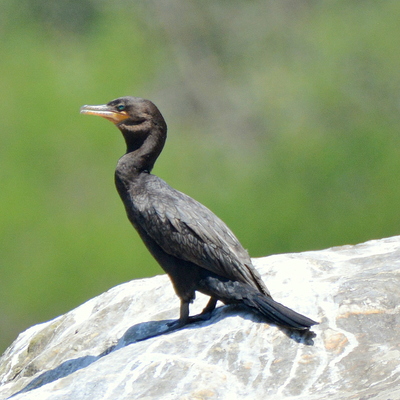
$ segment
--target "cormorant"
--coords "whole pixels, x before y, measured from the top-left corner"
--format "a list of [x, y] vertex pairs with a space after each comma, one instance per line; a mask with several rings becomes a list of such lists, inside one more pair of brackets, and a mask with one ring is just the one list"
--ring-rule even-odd
[[[218, 300], [226, 304], [244, 304], [266, 317], [268, 321], [287, 327], [298, 329], [307, 329], [316, 322], [274, 301], [246, 251], [225, 223], [207, 208], [192, 198], [174, 189], [161, 179], [150, 173], [164, 146], [167, 133], [167, 125], [161, 113], [151, 101], [134, 97], [121, 97], [103, 105], [81, 107], [81, 113], [101, 116], [113, 122], [122, 133], [128, 150], [119, 160], [115, 172], [115, 181], [117, 189], [125, 207], [128, 218], [137, 231], [150, 252], [169, 276], [181, 303], [179, 320], [175, 322], [175, 327], [180, 327], [190, 322], [210, 318]], [[189, 305], [195, 298], [195, 290], [210, 296], [208, 304], [199, 316], [189, 317]]]

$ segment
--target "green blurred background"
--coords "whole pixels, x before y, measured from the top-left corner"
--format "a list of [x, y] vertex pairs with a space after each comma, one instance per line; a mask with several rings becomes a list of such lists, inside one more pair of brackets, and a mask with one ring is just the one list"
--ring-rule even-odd
[[127, 220], [113, 183], [113, 170], [125, 147], [121, 135], [108, 121], [78, 114], [82, 104], [100, 104], [125, 94], [153, 99], [169, 124], [169, 140], [153, 172], [178, 189], [198, 199], [225, 220], [253, 256], [318, 249], [399, 234], [400, 174], [400, 1], [268, 1], [174, 0], [168, 1], [2, 0], [0, 4], [0, 251], [0, 350], [4, 350], [23, 328], [53, 318], [124, 281], [161, 273]]

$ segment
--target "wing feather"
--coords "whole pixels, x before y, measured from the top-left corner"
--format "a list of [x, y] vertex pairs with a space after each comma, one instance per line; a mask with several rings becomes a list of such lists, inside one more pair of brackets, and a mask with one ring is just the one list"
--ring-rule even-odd
[[158, 177], [151, 175], [153, 179], [147, 181], [146, 189], [141, 194], [131, 193], [131, 199], [136, 211], [136, 221], [157, 244], [167, 253], [175, 257], [191, 262], [216, 274], [226, 278], [243, 282], [251, 285], [264, 293], [269, 294], [268, 290], [257, 271], [253, 267], [250, 257], [239, 241], [226, 224], [207, 208], [192, 198], [172, 188]]

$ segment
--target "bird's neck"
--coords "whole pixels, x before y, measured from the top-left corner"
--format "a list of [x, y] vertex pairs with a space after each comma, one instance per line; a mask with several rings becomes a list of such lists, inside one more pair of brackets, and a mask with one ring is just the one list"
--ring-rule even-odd
[[116, 170], [116, 174], [122, 181], [133, 180], [142, 173], [150, 173], [156, 161], [164, 146], [166, 138], [166, 131], [157, 128], [153, 128], [150, 133], [148, 132], [135, 132], [134, 134], [122, 131], [126, 142], [127, 148], [126, 154], [120, 158]]

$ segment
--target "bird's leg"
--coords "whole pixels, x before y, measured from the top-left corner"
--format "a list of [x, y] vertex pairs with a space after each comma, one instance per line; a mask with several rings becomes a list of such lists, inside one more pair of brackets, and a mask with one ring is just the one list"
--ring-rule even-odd
[[174, 329], [178, 329], [188, 324], [196, 322], [210, 320], [212, 312], [215, 308], [218, 300], [212, 296], [204, 309], [200, 314], [193, 316], [189, 317], [189, 302], [184, 302], [186, 301], [181, 300], [180, 311], [180, 318], [177, 320], [167, 324], [170, 328]]
[[218, 300], [215, 298], [213, 297], [212, 296], [206, 306], [201, 313], [201, 315], [207, 314], [212, 312], [215, 308]]
[[187, 324], [189, 319], [189, 302], [181, 300], [180, 311], [180, 317], [178, 321], [179, 325], [179, 326], [183, 326]]
[[177, 320], [167, 324], [170, 328], [177, 329], [182, 327], [186, 325], [189, 321], [189, 302], [182, 300], [181, 299], [180, 312], [180, 318]]
[[218, 300], [216, 298], [212, 297], [211, 297], [205, 308], [204, 308], [200, 314], [190, 317], [189, 318], [189, 323], [201, 321], [205, 321], [211, 318], [212, 311], [215, 309]]

